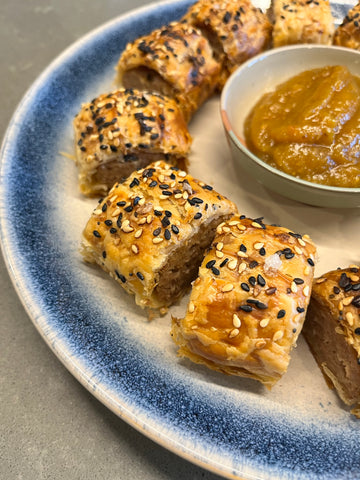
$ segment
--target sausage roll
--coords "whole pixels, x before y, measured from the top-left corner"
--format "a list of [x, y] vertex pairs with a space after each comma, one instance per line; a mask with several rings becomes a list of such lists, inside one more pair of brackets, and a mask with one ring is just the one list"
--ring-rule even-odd
[[304, 326], [303, 333], [316, 360], [330, 387], [335, 388], [339, 396], [345, 404], [354, 406], [352, 412], [360, 419], [360, 279], [360, 268], [354, 265], [348, 268], [334, 270], [326, 273], [314, 281], [310, 303]]
[[179, 354], [210, 368], [224, 373], [257, 379], [270, 389], [286, 371], [290, 360], [290, 351], [295, 344], [302, 327], [311, 292], [316, 249], [309, 237], [300, 235], [281, 227], [266, 225], [259, 219], [250, 219], [243, 216], [234, 216], [228, 221], [219, 225], [211, 247], [200, 266], [198, 278], [194, 282], [186, 315], [183, 319], [173, 319], [172, 336], [179, 347]]
[[241, 63], [267, 48], [271, 40], [272, 26], [265, 13], [253, 6], [250, 0], [242, 0], [238, 1], [230, 0], [198, 0], [188, 11], [183, 19], [200, 30], [209, 41], [214, 51], [214, 56], [222, 65], [219, 88], [221, 88], [229, 76]]
[[86, 261], [96, 263], [111, 275], [127, 292], [135, 295], [136, 303], [141, 307], [155, 310], [171, 305], [188, 289], [191, 281], [195, 278], [205, 250], [209, 245], [214, 237], [217, 225], [236, 211], [236, 206], [218, 193], [211, 187], [163, 161], [158, 161], [131, 174], [125, 182], [115, 184], [106, 198], [101, 201], [92, 214], [83, 233], [82, 252]]
[[360, 50], [360, 3], [359, 3], [350, 9], [348, 13], [343, 20], [343, 22], [339, 25], [335, 31], [333, 43], [336, 45], [350, 48]]
[[122, 86], [155, 91], [174, 98], [183, 112], [185, 119], [189, 121], [193, 113], [199, 108], [202, 103], [212, 95], [215, 90], [220, 69], [220, 65], [213, 57], [213, 52], [207, 39], [201, 35], [200, 31], [184, 23], [173, 23], [154, 31], [148, 35], [141, 37], [128, 45], [118, 61], [118, 79]]
[[129, 176], [131, 172], [145, 166], [153, 161], [163, 159], [174, 165], [183, 167], [191, 145], [191, 138], [183, 117], [175, 101], [155, 93], [141, 92], [130, 89], [121, 89], [109, 94], [102, 94], [91, 102], [83, 105], [81, 110], [74, 120], [74, 124], [76, 147], [76, 162], [79, 173], [79, 185], [82, 193], [91, 196], [97, 195], [101, 196], [106, 195], [115, 182], [120, 182]]
[[273, 47], [278, 47], [286, 45], [304, 43], [324, 44], [329, 46], [332, 42], [334, 31], [334, 20], [332, 16], [330, 4], [329, 0], [294, 0], [290, 1], [284, 0], [272, 0], [271, 10], [270, 14], [274, 22], [273, 31]]

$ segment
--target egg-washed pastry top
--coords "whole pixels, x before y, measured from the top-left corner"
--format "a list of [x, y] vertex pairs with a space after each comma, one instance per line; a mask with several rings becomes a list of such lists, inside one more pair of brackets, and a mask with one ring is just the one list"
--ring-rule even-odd
[[172, 339], [179, 345], [179, 354], [223, 373], [253, 378], [270, 387], [276, 383], [287, 370], [290, 359], [290, 351], [295, 344], [302, 327], [311, 292], [316, 249], [309, 237], [294, 233], [286, 228], [264, 224], [260, 218], [254, 220], [240, 216], [235, 216], [219, 226], [211, 248], [204, 258], [192, 290], [185, 319], [173, 319]]
[[137, 39], [133, 43], [129, 43], [120, 57], [118, 64], [118, 81], [123, 86], [160, 92], [174, 98], [188, 121], [204, 101], [212, 95], [216, 87], [221, 65], [213, 57], [213, 51], [207, 39], [202, 35], [200, 31], [184, 23], [173, 22], [165, 26]]
[[360, 3], [358, 3], [348, 11], [341, 24], [336, 28], [333, 41], [334, 45], [360, 50]]
[[160, 160], [135, 172], [122, 184], [116, 183], [106, 198], [101, 201], [93, 212], [83, 232], [82, 250], [85, 260], [96, 263], [109, 273], [127, 292], [135, 295], [136, 303], [144, 308], [157, 309], [171, 305], [190, 287], [190, 282], [195, 278], [205, 250], [213, 239], [217, 225], [237, 211], [236, 206], [217, 192], [209, 185]]
[[230, 74], [242, 63], [246, 60], [266, 49], [271, 41], [272, 26], [266, 14], [256, 7], [248, 0], [199, 0], [191, 6], [185, 15], [184, 20], [199, 29], [209, 41], [214, 51], [214, 56], [222, 65], [219, 84], [220, 89]]
[[175, 165], [182, 166], [189, 152], [192, 140], [183, 117], [175, 101], [159, 94], [131, 89], [120, 89], [113, 92], [102, 94], [88, 103], [84, 104], [74, 120], [76, 151], [76, 163], [78, 168], [80, 190], [87, 195], [106, 195], [115, 182], [122, 181], [129, 176], [131, 172], [145, 166], [153, 161], [163, 159]]
[[334, 19], [331, 12], [331, 6], [329, 0], [318, 0], [314, 1], [302, 0], [294, 0], [290, 1], [284, 0], [272, 0], [270, 11], [270, 15], [274, 21], [273, 32], [273, 47], [277, 47], [294, 44], [309, 43], [330, 45], [332, 43], [334, 31]]

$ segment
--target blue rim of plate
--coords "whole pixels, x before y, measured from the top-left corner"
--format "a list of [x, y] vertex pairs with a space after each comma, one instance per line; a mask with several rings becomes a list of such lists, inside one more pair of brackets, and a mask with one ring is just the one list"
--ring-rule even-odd
[[288, 418], [286, 409], [273, 414], [254, 405], [232, 403], [223, 392], [206, 384], [193, 385], [191, 379], [168, 370], [140, 349], [130, 333], [125, 312], [119, 315], [119, 322], [108, 322], [101, 307], [91, 302], [91, 293], [74, 279], [66, 244], [54, 234], [61, 192], [61, 178], [54, 180], [51, 175], [56, 162], [53, 153], [65, 124], [69, 119], [69, 109], [74, 113], [78, 110], [81, 94], [90, 82], [100, 81], [104, 65], [112, 68], [125, 44], [136, 37], [182, 16], [190, 2], [168, 1], [137, 9], [102, 26], [85, 36], [64, 52], [44, 71], [25, 95], [12, 118], [2, 145], [0, 208], [2, 249], [7, 267], [16, 290], [30, 318], [48, 345], [66, 367], [92, 394], [117, 415], [138, 430], [169, 450], [190, 461], [227, 478], [246, 479], [328, 479], [359, 478], [360, 464], [360, 434], [355, 420], [349, 418], [347, 426], [310, 424]]

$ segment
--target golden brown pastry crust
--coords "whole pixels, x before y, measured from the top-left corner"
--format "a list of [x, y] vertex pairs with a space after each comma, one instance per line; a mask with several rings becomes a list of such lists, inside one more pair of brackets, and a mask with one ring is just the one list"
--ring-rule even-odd
[[173, 165], [183, 166], [191, 145], [191, 138], [182, 114], [174, 100], [155, 93], [141, 91], [120, 89], [108, 94], [102, 94], [91, 102], [83, 105], [79, 114], [75, 117], [74, 122], [76, 149], [76, 162], [79, 173], [79, 186], [82, 193], [90, 196], [99, 195], [106, 195], [115, 182], [120, 182], [129, 176], [131, 172], [156, 160], [165, 159]]
[[314, 281], [311, 299], [303, 331], [305, 337], [316, 360], [330, 386], [335, 388], [341, 399], [348, 405], [354, 405], [353, 413], [360, 418], [360, 319], [359, 315], [360, 309], [360, 268], [356, 265], [347, 268], [334, 270], [326, 273]]
[[360, 50], [360, 3], [351, 8], [341, 24], [336, 28], [333, 41], [334, 45]]
[[273, 47], [278, 47], [292, 44], [309, 43], [331, 45], [334, 32], [334, 23], [329, 0], [315, 0], [317, 1], [297, 0], [288, 1], [286, 0], [272, 0], [271, 11], [270, 15], [274, 21], [273, 34]]
[[301, 330], [310, 296], [314, 265], [315, 248], [308, 236], [297, 235], [287, 229], [263, 224], [260, 218], [256, 220], [235, 216], [219, 226], [212, 247], [203, 260], [198, 277], [194, 283], [186, 315], [183, 319], [173, 319], [172, 335], [174, 340], [179, 346], [179, 354], [221, 372], [253, 378], [270, 387], [276, 383], [286, 371], [290, 360], [290, 352]]
[[82, 252], [86, 261], [96, 263], [111, 275], [127, 292], [135, 295], [136, 303], [143, 308], [158, 309], [172, 305], [189, 287], [191, 281], [195, 278], [205, 250], [211, 242], [218, 224], [236, 211], [236, 206], [209, 186], [163, 161], [159, 161], [135, 172], [123, 184], [115, 184], [105, 199], [100, 203], [92, 214], [83, 232]]
[[200, 31], [184, 23], [174, 22], [141, 37], [127, 45], [119, 60], [117, 68], [118, 72], [118, 82], [125, 87], [143, 88], [152, 91], [158, 91], [174, 98], [183, 112], [185, 118], [188, 122], [191, 117], [205, 100], [209, 98], [215, 90], [220, 69], [220, 65], [213, 57], [213, 53], [208, 41], [202, 36]]
[[260, 9], [254, 7], [249, 0], [200, 0], [190, 7], [183, 19], [200, 30], [208, 39], [213, 48], [215, 57], [222, 65], [219, 83], [219, 88], [222, 88], [229, 75], [243, 62], [267, 48], [271, 41], [272, 26], [267, 17]]

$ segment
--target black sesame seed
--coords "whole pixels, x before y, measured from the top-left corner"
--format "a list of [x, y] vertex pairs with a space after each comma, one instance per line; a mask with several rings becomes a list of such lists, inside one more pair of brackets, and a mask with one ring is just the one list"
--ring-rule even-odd
[[310, 258], [308, 258], [307, 261], [310, 266], [314, 267], [315, 265], [312, 259]]
[[214, 275], [220, 275], [220, 270], [218, 268], [214, 267], [211, 268], [213, 269], [211, 269]]
[[159, 216], [158, 217], [162, 216], [162, 211], [156, 210], [154, 210], [154, 212], [155, 216]]
[[164, 234], [164, 236], [166, 240], [170, 240], [171, 236], [171, 232], [167, 229], [165, 229]]
[[293, 279], [294, 283], [297, 285], [303, 284], [304, 282], [304, 280], [300, 278], [297, 277]]
[[121, 274], [116, 270], [115, 269], [115, 273], [118, 278], [124, 283], [126, 282], [126, 280], [125, 276]]
[[247, 250], [246, 246], [243, 244], [241, 244], [239, 250], [243, 252], [246, 252]]
[[347, 286], [350, 282], [350, 278], [344, 273], [342, 273], [340, 279], [338, 283], [341, 288], [343, 288]]
[[105, 225], [110, 226], [113, 224], [112, 220], [110, 219], [108, 219], [104, 221]]
[[165, 228], [170, 225], [170, 221], [168, 217], [164, 216], [161, 220], [161, 223], [164, 228]]
[[100, 233], [96, 230], [95, 231], [94, 229], [93, 234], [96, 238], [101, 238], [101, 237]]
[[284, 256], [285, 256], [286, 259], [291, 259], [296, 255], [292, 252], [286, 252]]
[[140, 183], [138, 179], [138, 178], [135, 177], [132, 181], [129, 186], [129, 188], [133, 188], [134, 186], [138, 186]]
[[283, 309], [282, 309], [278, 311], [277, 317], [278, 319], [282, 318], [286, 315], [286, 311]]
[[297, 309], [296, 309], [298, 313], [303, 313], [305, 310], [305, 308], [301, 307], [297, 307]]
[[256, 278], [254, 276], [250, 276], [248, 279], [249, 282], [251, 286], [255, 286], [256, 284]]
[[124, 201], [119, 201], [118, 203], [117, 201], [117, 206], [122, 207], [126, 205], [126, 202]]
[[111, 151], [115, 153], [116, 152], [118, 151], [117, 147], [114, 145], [110, 145], [110, 147]]
[[263, 247], [259, 250], [259, 254], [262, 256], [265, 256], [266, 255], [266, 251], [264, 247]]
[[141, 272], [137, 272], [136, 274], [138, 278], [142, 281], [144, 280], [144, 277], [142, 273]]
[[360, 289], [360, 283], [357, 283], [352, 285], [352, 290], [355, 291], [359, 291]]
[[275, 293], [277, 289], [276, 287], [272, 287], [268, 288], [265, 292], [267, 295], [271, 295]]
[[230, 259], [226, 258], [221, 262], [220, 267], [220, 268], [224, 267], [228, 262], [229, 260]]
[[163, 190], [162, 193], [162, 195], [169, 196], [171, 196], [173, 193], [171, 191], [167, 190]]
[[252, 306], [250, 305], [242, 305], [238, 307], [238, 310], [242, 310], [246, 312], [251, 312], [252, 310]]
[[341, 290], [340, 289], [339, 287], [335, 286], [333, 287], [333, 291], [335, 294], [339, 294]]
[[106, 256], [106, 251], [103, 251], [102, 254], [102, 256], [105, 260]]
[[111, 227], [109, 231], [111, 234], [115, 234], [117, 231], [117, 229], [113, 227], [112, 228]]
[[357, 308], [360, 308], [360, 295], [359, 295], [355, 297], [354, 298], [351, 303], [351, 304]]
[[179, 232], [179, 230], [177, 226], [175, 225], [171, 225], [171, 229], [174, 234], [178, 234]]
[[159, 227], [153, 231], [153, 235], [156, 236], [158, 236], [161, 232], [161, 228]]
[[217, 260], [212, 260], [208, 262], [207, 261], [206, 268], [210, 269], [215, 265], [216, 261]]
[[170, 211], [166, 210], [164, 211], [166, 212], [164, 212], [167, 217], [171, 217], [172, 215], [172, 213]]
[[357, 327], [354, 331], [354, 332], [356, 335], [360, 335], [360, 327]]
[[128, 206], [124, 209], [126, 212], [131, 212], [133, 210], [133, 206], [132, 205], [130, 205]]
[[101, 145], [100, 146], [101, 151], [102, 150], [106, 150], [108, 147], [108, 145], [103, 144]]
[[250, 286], [249, 288], [248, 284], [243, 282], [244, 283], [240, 283], [242, 284], [240, 285], [242, 289], [243, 290], [247, 292], [251, 291], [250, 290]]
[[266, 282], [264, 278], [259, 274], [257, 277], [257, 281], [259, 285], [263, 287], [264, 286], [266, 285]]
[[258, 266], [258, 262], [255, 260], [254, 260], [250, 262], [249, 267], [251, 269], [256, 268], [254, 267]]
[[198, 212], [194, 215], [194, 219], [196, 220], [201, 218], [202, 216], [203, 215], [199, 212]]
[[153, 187], [157, 186], [157, 181], [154, 180], [150, 182], [149, 187]]

